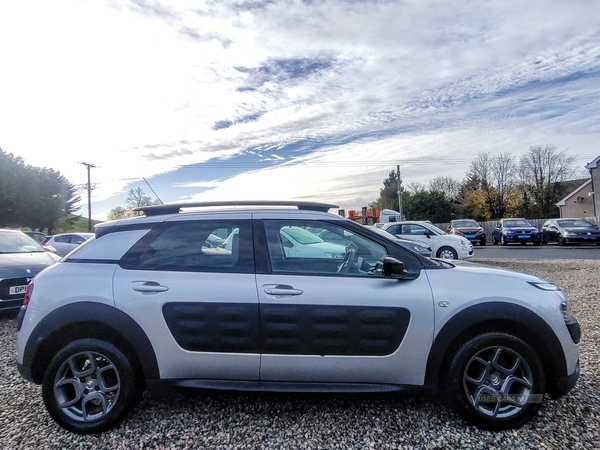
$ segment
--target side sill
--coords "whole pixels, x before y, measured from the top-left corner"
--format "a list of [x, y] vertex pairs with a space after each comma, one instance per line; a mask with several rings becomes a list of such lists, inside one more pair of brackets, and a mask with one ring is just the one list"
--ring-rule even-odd
[[172, 379], [168, 380], [146, 380], [146, 386], [149, 391], [158, 393], [176, 389], [194, 389], [218, 391], [256, 392], [279, 393], [389, 393], [393, 392], [412, 393], [427, 390], [423, 386], [405, 385], [378, 384], [356, 383], [312, 383], [290, 382], [252, 381], [192, 379]]

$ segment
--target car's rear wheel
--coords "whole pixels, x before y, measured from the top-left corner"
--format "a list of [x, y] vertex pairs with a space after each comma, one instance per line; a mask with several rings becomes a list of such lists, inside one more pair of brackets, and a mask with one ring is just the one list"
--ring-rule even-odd
[[470, 422], [483, 429], [496, 431], [517, 428], [529, 421], [537, 413], [545, 391], [545, 376], [541, 362], [531, 347], [518, 337], [510, 334], [498, 332], [491, 332], [479, 335], [469, 340], [460, 347], [449, 365], [447, 384], [450, 403]]
[[443, 259], [458, 259], [458, 257], [457, 253], [452, 247], [444, 246], [444, 247], [439, 248], [436, 254], [437, 257]]
[[140, 398], [142, 388], [136, 384], [133, 366], [125, 355], [110, 343], [94, 339], [80, 339], [67, 345], [53, 357], [44, 376], [42, 384], [43, 399], [49, 413], [60, 426], [74, 432], [85, 434], [103, 432], [115, 425]]

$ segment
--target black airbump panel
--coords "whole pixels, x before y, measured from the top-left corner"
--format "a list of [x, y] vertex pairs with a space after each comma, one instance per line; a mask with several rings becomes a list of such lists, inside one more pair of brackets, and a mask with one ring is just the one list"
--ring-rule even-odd
[[404, 308], [348, 306], [292, 305], [269, 305], [260, 306], [260, 313], [263, 354], [333, 355], [380, 356], [392, 354], [399, 346], [406, 332], [410, 319], [410, 312]]
[[182, 303], [168, 303], [163, 306], [163, 314], [168, 327], [177, 343], [186, 350], [202, 352], [260, 353], [258, 322], [258, 305], [241, 303]]

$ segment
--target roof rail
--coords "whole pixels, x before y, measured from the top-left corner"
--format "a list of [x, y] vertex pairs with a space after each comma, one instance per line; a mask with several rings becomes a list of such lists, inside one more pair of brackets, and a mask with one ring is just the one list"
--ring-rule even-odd
[[147, 216], [152, 216], [164, 214], [175, 214], [180, 213], [181, 208], [221, 207], [222, 206], [276, 206], [297, 207], [298, 210], [304, 210], [326, 212], [331, 208], [338, 208], [338, 205], [317, 202], [299, 201], [271, 201], [273, 200], [259, 201], [225, 201], [203, 202], [174, 203], [170, 204], [137, 207], [132, 211], [141, 211]]

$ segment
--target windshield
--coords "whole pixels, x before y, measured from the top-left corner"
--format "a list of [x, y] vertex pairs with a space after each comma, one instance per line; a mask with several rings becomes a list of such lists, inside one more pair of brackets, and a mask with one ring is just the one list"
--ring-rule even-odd
[[281, 227], [281, 231], [294, 240], [299, 243], [304, 245], [309, 244], [313, 244], [325, 242], [323, 240], [309, 231], [306, 230], [299, 227], [291, 226], [286, 226], [282, 228]]
[[558, 220], [558, 224], [560, 228], [569, 227], [593, 227], [594, 225], [588, 221], [584, 219], [570, 219], [568, 220]]
[[33, 239], [21, 232], [4, 231], [0, 231], [0, 254], [13, 253], [21, 253], [44, 252], [46, 251]]
[[432, 231], [436, 234], [439, 235], [443, 235], [447, 233], [434, 225], [430, 224], [427, 224], [426, 227], [427, 228]]
[[503, 222], [504, 227], [531, 227], [531, 224], [527, 221], [523, 219], [517, 219], [513, 220], [507, 220]]
[[473, 220], [457, 220], [452, 222], [453, 226], [453, 227], [457, 228], [464, 227], [479, 227], [479, 224]]

